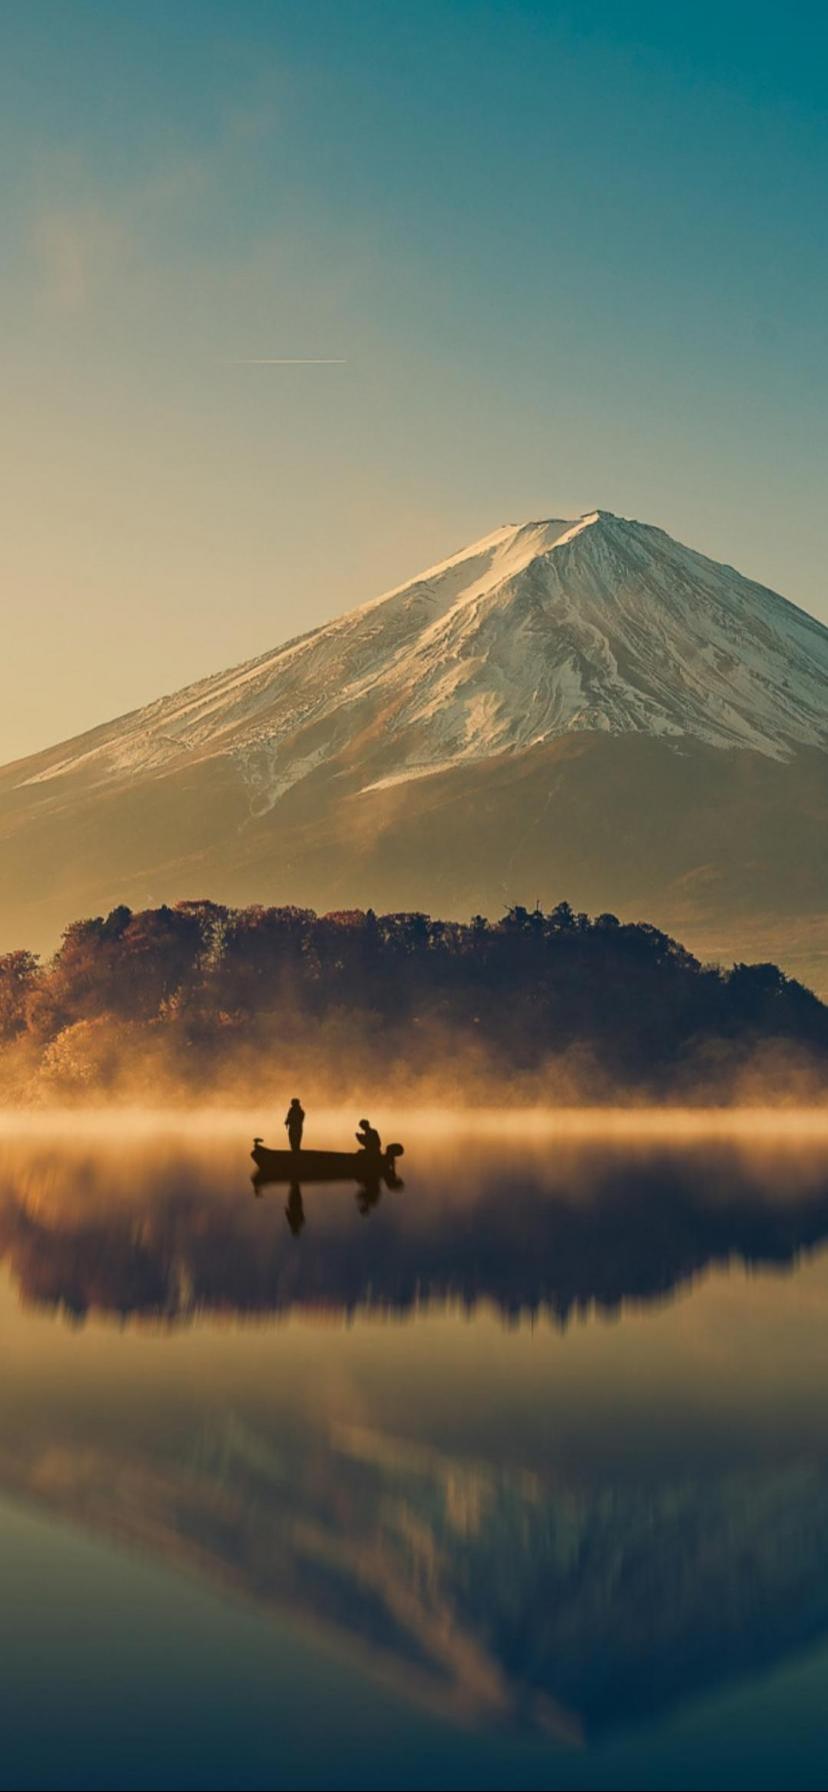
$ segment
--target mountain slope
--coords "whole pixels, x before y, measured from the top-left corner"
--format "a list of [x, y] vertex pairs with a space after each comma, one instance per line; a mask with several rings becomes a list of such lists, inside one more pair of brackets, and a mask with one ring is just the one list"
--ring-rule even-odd
[[777, 595], [672, 540], [660, 529], [596, 512], [582, 518], [506, 526], [416, 579], [299, 639], [0, 772], [0, 942], [43, 939], [77, 910], [205, 892], [228, 899], [470, 908], [565, 894], [582, 904], [645, 912], [729, 953], [739, 951], [739, 928], [759, 944], [790, 932], [794, 958], [806, 937], [809, 960], [822, 952], [828, 808], [828, 630]]

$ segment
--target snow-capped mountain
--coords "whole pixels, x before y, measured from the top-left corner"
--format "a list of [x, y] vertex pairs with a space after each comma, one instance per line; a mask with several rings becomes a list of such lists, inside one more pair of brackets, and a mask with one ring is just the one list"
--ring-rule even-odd
[[233, 757], [257, 807], [272, 804], [314, 768], [352, 744], [370, 714], [381, 714], [385, 782], [536, 745], [576, 730], [648, 734], [676, 741], [687, 735], [721, 748], [748, 747], [781, 759], [799, 745], [828, 746], [828, 630], [775, 594], [671, 540], [662, 530], [596, 511], [573, 522], [555, 520], [505, 527], [380, 598], [237, 669], [209, 678], [78, 741], [22, 781], [51, 780], [82, 769], [93, 781], [171, 767], [186, 754], [223, 753]]
[[[597, 511], [579, 518], [506, 525], [409, 582], [278, 648], [0, 772], [0, 838], [5, 837], [0, 905], [5, 918], [23, 886], [27, 913], [56, 884], [47, 906], [52, 927], [84, 904], [173, 898], [198, 891], [244, 899], [467, 907], [567, 893], [618, 908], [638, 897], [627, 876], [616, 876], [620, 781], [632, 862], [642, 868], [641, 828], [673, 848], [654, 888], [719, 887], [732, 839], [706, 838], [726, 808], [738, 804], [744, 879], [755, 884], [768, 841], [745, 837], [745, 805], [761, 832], [769, 800], [792, 826], [806, 781], [809, 847], [788, 843], [788, 885], [802, 883], [802, 861], [813, 867], [828, 774], [828, 629], [779, 596], [679, 543], [658, 528]], [[707, 819], [705, 839], [694, 844], [689, 803]], [[581, 840], [587, 811], [603, 842]]]

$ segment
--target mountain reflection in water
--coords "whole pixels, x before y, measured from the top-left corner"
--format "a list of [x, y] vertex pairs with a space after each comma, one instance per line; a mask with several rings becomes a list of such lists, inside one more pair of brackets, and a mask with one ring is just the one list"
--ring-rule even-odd
[[[328, 1629], [433, 1707], [542, 1728], [566, 1743], [597, 1736], [782, 1659], [828, 1630], [828, 1463], [813, 1419], [786, 1444], [776, 1421], [789, 1396], [774, 1366], [774, 1410], [750, 1457], [724, 1434], [713, 1451], [669, 1448], [620, 1359], [625, 1327], [604, 1329], [594, 1373], [566, 1392], [563, 1326], [577, 1314], [638, 1311], [637, 1326], [670, 1325], [669, 1297], [713, 1265], [790, 1266], [828, 1237], [828, 1167], [824, 1152], [757, 1157], [724, 1145], [477, 1150], [473, 1142], [409, 1152], [406, 1185], [362, 1212], [357, 1190], [303, 1190], [304, 1226], [285, 1224], [285, 1190], [256, 1201], [247, 1179], [246, 1140], [205, 1149], [169, 1142], [130, 1149], [69, 1141], [4, 1144], [0, 1150], [0, 1251], [27, 1313], [61, 1352], [61, 1400], [29, 1395], [24, 1413], [0, 1394], [0, 1482], [5, 1490], [198, 1569], [219, 1583]], [[335, 1395], [319, 1395], [298, 1328], [241, 1328], [268, 1353], [238, 1360], [228, 1346], [209, 1390], [178, 1368], [190, 1332], [210, 1334], [213, 1318], [293, 1315], [309, 1318]], [[66, 1355], [74, 1340], [46, 1317], [53, 1310], [72, 1320], [141, 1319], [156, 1335], [108, 1332], [107, 1370], [117, 1391], [100, 1410]], [[344, 1391], [343, 1330], [318, 1325], [336, 1313], [366, 1320], [410, 1314], [392, 1362], [379, 1340], [358, 1398]], [[471, 1383], [462, 1338], [492, 1328], [481, 1302], [509, 1322], [540, 1315], [554, 1321], [527, 1337], [539, 1370], [522, 1379], [502, 1322]], [[648, 1451], [615, 1455], [605, 1405], [622, 1389]], [[162, 1352], [157, 1405], [117, 1370], [130, 1338], [133, 1351]], [[430, 1384], [414, 1398], [414, 1339], [442, 1314]], [[372, 1407], [371, 1376], [398, 1410], [420, 1403], [416, 1437]], [[470, 1384], [490, 1415], [472, 1446], [461, 1425]], [[519, 1407], [526, 1410], [522, 1450], [504, 1442]], [[704, 1392], [693, 1425], [705, 1441]], [[175, 1381], [174, 1423], [164, 1404]], [[571, 1399], [566, 1446], [561, 1414]]]

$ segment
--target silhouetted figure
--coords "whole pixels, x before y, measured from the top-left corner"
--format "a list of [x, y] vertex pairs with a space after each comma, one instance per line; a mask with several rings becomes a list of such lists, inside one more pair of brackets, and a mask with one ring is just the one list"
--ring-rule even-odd
[[380, 1156], [382, 1147], [379, 1131], [373, 1128], [368, 1120], [364, 1118], [359, 1121], [359, 1129], [355, 1135], [358, 1145], [371, 1155]]
[[288, 1133], [289, 1144], [291, 1151], [299, 1152], [301, 1146], [305, 1113], [298, 1098], [294, 1097], [291, 1101], [284, 1123]]
[[294, 1237], [298, 1237], [305, 1224], [305, 1215], [301, 1187], [296, 1181], [290, 1184], [288, 1200], [285, 1209], [285, 1213], [290, 1231]]

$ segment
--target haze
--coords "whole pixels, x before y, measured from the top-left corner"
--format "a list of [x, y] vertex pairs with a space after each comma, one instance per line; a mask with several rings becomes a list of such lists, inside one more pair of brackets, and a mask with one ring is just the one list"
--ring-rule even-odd
[[115, 8], [101, 0], [6, 6], [0, 25], [0, 143], [6, 175], [0, 209], [4, 523], [0, 553], [5, 628], [0, 670], [0, 762], [43, 746], [270, 646], [376, 594], [509, 519], [578, 514], [597, 505], [647, 520], [774, 587], [828, 621], [824, 581], [824, 295], [828, 253], [821, 230], [828, 136], [822, 89], [826, 19], [812, 15], [804, 32], [768, 5], [674, 8], [499, 3], [390, 9], [371, 0], [191, 1]]

